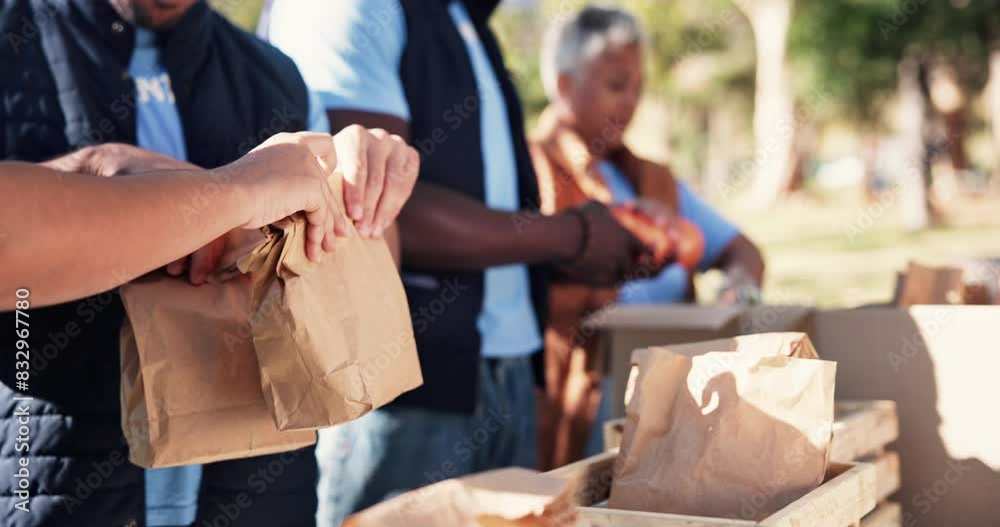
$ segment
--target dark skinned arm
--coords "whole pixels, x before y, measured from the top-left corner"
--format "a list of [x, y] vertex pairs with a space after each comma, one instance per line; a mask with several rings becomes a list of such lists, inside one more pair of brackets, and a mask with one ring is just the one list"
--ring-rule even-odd
[[[582, 240], [582, 229], [578, 219], [568, 215], [542, 216], [535, 213], [497, 211], [486, 207], [480, 202], [452, 190], [418, 180], [412, 194], [400, 214], [398, 223], [403, 261], [412, 266], [454, 270], [476, 270], [513, 263], [542, 263], [570, 259], [579, 251]], [[409, 123], [400, 118], [384, 114], [350, 110], [330, 110], [328, 114], [333, 132], [352, 124], [381, 129], [410, 141]]]
[[740, 268], [759, 288], [763, 283], [765, 264], [762, 254], [755, 244], [741, 233], [730, 243], [713, 266], [728, 274], [736, 268]]

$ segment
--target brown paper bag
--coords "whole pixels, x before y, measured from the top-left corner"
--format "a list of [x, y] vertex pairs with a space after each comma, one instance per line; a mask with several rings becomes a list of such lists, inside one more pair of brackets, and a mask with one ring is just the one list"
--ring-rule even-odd
[[[241, 271], [252, 273], [254, 282], [252, 326], [265, 397], [281, 430], [312, 429], [339, 424], [359, 417], [423, 383], [407, 303], [397, 268], [384, 240], [362, 238], [351, 225], [351, 237], [338, 238], [336, 250], [318, 263], [308, 260], [305, 251], [305, 218], [299, 214], [267, 228], [268, 241], [238, 263]], [[331, 178], [335, 195], [342, 196], [339, 175]]]
[[611, 508], [752, 520], [764, 518], [822, 483], [828, 461], [833, 419], [835, 363], [818, 360], [809, 339], [802, 333], [772, 333], [686, 345], [639, 349], [633, 353], [634, 374], [621, 450], [617, 459], [609, 502]]
[[571, 480], [543, 474], [523, 468], [508, 468], [442, 481], [398, 496], [353, 515], [345, 520], [343, 527], [552, 527], [573, 525], [577, 516], [572, 500], [573, 484]]
[[280, 432], [276, 429], [271, 412], [262, 395], [259, 371], [249, 326], [251, 283], [245, 278], [195, 287], [184, 280], [160, 274], [153, 274], [120, 287], [121, 295], [129, 317], [121, 332], [121, 387], [122, 427], [129, 445], [129, 458], [134, 464], [148, 468], [208, 462], [247, 457], [297, 449], [315, 443], [315, 431]]

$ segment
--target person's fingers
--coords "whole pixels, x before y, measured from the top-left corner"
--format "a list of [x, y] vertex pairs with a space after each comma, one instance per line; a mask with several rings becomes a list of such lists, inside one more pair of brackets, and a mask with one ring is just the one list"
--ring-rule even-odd
[[329, 185], [326, 178], [321, 177], [320, 167], [313, 165], [310, 170], [316, 171], [312, 174], [316, 186], [311, 190], [311, 194], [303, 209], [307, 220], [306, 239], [306, 252], [309, 259], [315, 262], [320, 262], [322, 255], [322, 250], [329, 226], [329, 215], [331, 211], [331, 205], [329, 197]]
[[349, 217], [355, 221], [359, 221], [363, 218], [364, 208], [364, 203], [363, 199], [365, 194], [369, 167], [368, 162], [368, 150], [370, 143], [368, 131], [359, 125], [351, 125], [334, 136], [334, 143], [337, 153], [337, 168], [344, 176], [344, 200], [346, 211]]
[[204, 247], [192, 253], [190, 260], [189, 273], [189, 280], [192, 284], [197, 285], [203, 284], [207, 281], [208, 275], [216, 270], [226, 244], [226, 238], [225, 235], [214, 240]]
[[327, 217], [329, 210], [325, 207], [320, 207], [313, 211], [307, 211], [306, 215], [308, 222], [306, 233], [306, 253], [308, 258], [315, 262], [321, 262], [324, 240], [326, 236], [327, 226]]
[[373, 129], [368, 132], [375, 138], [369, 142], [367, 158], [368, 173], [365, 179], [366, 183], [362, 200], [363, 208], [363, 216], [359, 223], [359, 231], [362, 236], [370, 236], [373, 232], [373, 219], [380, 199], [386, 186], [387, 166], [395, 144], [388, 139], [389, 135], [384, 129]]
[[325, 230], [322, 245], [323, 250], [327, 252], [332, 252], [335, 248], [336, 229], [335, 224], [336, 222], [335, 218], [336, 214], [332, 213], [331, 214], [327, 214]]
[[398, 136], [391, 136], [392, 140], [400, 145], [394, 151], [387, 163], [386, 186], [382, 193], [373, 220], [374, 229], [373, 234], [379, 238], [384, 231], [396, 218], [412, 192], [419, 172], [419, 155], [415, 149], [405, 145], [404, 141]]
[[181, 275], [185, 272], [187, 265], [188, 257], [186, 256], [169, 263], [166, 267], [166, 271], [169, 275], [177, 277]]

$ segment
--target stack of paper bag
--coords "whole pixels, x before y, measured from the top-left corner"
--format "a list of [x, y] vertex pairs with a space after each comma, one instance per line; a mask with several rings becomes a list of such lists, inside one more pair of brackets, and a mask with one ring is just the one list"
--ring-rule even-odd
[[827, 466], [833, 419], [835, 363], [820, 360], [808, 339], [803, 333], [766, 333], [707, 342], [636, 350], [632, 355], [633, 369], [626, 408], [627, 418], [620, 453], [617, 457], [609, 502], [611, 508], [727, 518], [760, 519], [794, 501], [822, 483]]
[[[267, 241], [239, 262], [240, 270], [253, 276], [253, 313], [250, 320], [263, 383], [264, 396], [273, 410], [279, 430], [313, 429], [330, 426], [354, 419], [423, 384], [408, 305], [396, 265], [384, 240], [363, 238], [350, 225], [351, 235], [337, 240], [336, 250], [317, 263], [307, 259], [305, 251], [307, 221], [300, 213], [267, 228]], [[333, 180], [335, 195], [342, 195], [338, 179]]]
[[508, 468], [439, 482], [403, 494], [360, 512], [346, 519], [343, 527], [557, 527], [573, 525], [576, 519], [575, 507], [572, 502], [573, 484], [570, 480], [547, 475], [523, 468]]

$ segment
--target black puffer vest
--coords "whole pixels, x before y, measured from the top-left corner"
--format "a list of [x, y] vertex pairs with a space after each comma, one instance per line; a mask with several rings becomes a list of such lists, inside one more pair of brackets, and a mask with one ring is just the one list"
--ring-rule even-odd
[[[109, 291], [87, 299], [30, 311], [30, 383], [27, 390], [19, 390], [15, 382], [14, 315], [7, 311], [0, 317], [0, 434], [0, 517], [3, 525], [89, 525], [112, 526], [144, 523], [143, 471], [129, 464], [119, 418], [119, 330], [125, 314], [116, 292]], [[134, 43], [134, 32], [104, 0], [7, 0], [0, 7], [0, 159], [42, 161], [86, 145], [107, 142], [136, 143], [135, 90], [127, 71]], [[190, 162], [209, 168], [231, 162], [276, 132], [305, 130], [307, 126], [308, 92], [291, 59], [229, 23], [203, 3], [197, 3], [172, 30], [159, 34], [158, 44], [173, 86]], [[14, 478], [22, 454], [28, 454], [30, 513], [16, 511], [18, 480]], [[14, 396], [30, 396], [29, 452], [17, 451], [19, 401]], [[0, 299], [3, 310], [13, 309], [15, 299]], [[33, 288], [44, 288], [46, 284], [29, 284]]]
[[[484, 157], [491, 153], [482, 150], [480, 120], [480, 98], [472, 65], [464, 42], [447, 11], [449, 0], [400, 0], [406, 22], [407, 38], [400, 66], [400, 73], [411, 115], [410, 128], [412, 143], [421, 153], [420, 181], [439, 184], [485, 202]], [[439, 410], [471, 413], [476, 405], [481, 342], [476, 323], [483, 304], [484, 273], [444, 271], [409, 267], [404, 264], [403, 271], [432, 276], [438, 287], [406, 286], [424, 379], [423, 386], [400, 397], [396, 404], [426, 407]], [[505, 67], [497, 41], [487, 24], [499, 0], [463, 0], [496, 74], [507, 109], [514, 148], [521, 205], [526, 219], [539, 210], [539, 196], [537, 182], [526, 141], [521, 106], [515, 87]], [[542, 266], [531, 266], [530, 271], [531, 293], [539, 328], [544, 328], [547, 308], [547, 269]], [[533, 355], [537, 382], [542, 380], [541, 352]], [[461, 292], [445, 294], [450, 286]]]

